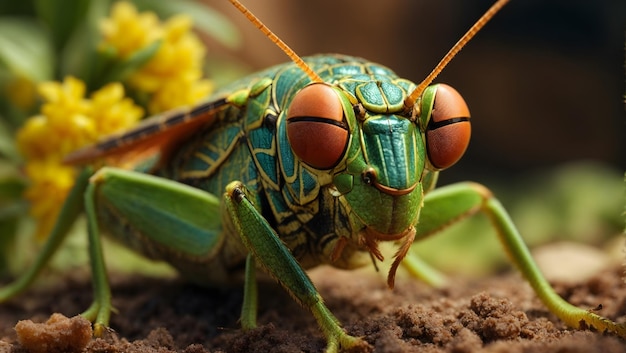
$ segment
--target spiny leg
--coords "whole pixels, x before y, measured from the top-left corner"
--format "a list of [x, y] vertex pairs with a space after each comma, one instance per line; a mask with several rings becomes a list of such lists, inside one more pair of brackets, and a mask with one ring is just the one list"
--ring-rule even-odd
[[497, 234], [507, 253], [547, 308], [569, 326], [578, 329], [591, 328], [602, 332], [607, 331], [626, 338], [626, 323], [618, 324], [608, 319], [591, 312], [572, 305], [558, 295], [542, 274], [533, 259], [529, 250], [505, 209], [498, 200], [494, 198], [491, 192], [482, 185], [474, 183], [460, 183], [436, 189], [426, 195], [417, 230], [416, 239], [428, 236], [447, 226], [452, 223], [482, 211], [489, 217], [496, 230]]
[[343, 330], [335, 317], [325, 305], [321, 297], [308, 276], [269, 224], [252, 204], [246, 194], [244, 186], [239, 182], [232, 182], [227, 187], [224, 197], [225, 205], [234, 226], [246, 247], [257, 263], [265, 269], [274, 279], [278, 281], [297, 302], [311, 311], [317, 321], [327, 340], [326, 352], [336, 352], [341, 349], [362, 345], [368, 345], [363, 340], [349, 335]]

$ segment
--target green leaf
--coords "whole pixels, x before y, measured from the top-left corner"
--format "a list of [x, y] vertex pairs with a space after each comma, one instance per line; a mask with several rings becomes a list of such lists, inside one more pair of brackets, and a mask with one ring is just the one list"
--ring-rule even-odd
[[100, 56], [98, 50], [98, 46], [102, 40], [99, 28], [99, 23], [107, 14], [109, 10], [109, 0], [91, 0], [85, 16], [84, 20], [77, 24], [75, 32], [68, 40], [66, 45], [61, 53], [61, 64], [60, 71], [62, 76], [72, 75], [80, 78], [85, 81], [90, 90], [94, 89], [96, 81], [102, 80], [102, 70]]
[[15, 144], [15, 140], [12, 133], [11, 133], [7, 124], [4, 120], [0, 120], [0, 155], [5, 156], [9, 158], [14, 161], [16, 161], [20, 158], [16, 148]]
[[0, 16], [10, 15], [13, 16], [34, 16], [34, 6], [32, 0], [27, 0], [25, 1], [0, 1]]
[[10, 161], [5, 159], [0, 159], [0, 205], [12, 203], [21, 199], [25, 186], [25, 180], [22, 174], [16, 165]]
[[55, 61], [49, 39], [44, 30], [34, 21], [23, 18], [0, 18], [0, 66], [5, 66], [11, 73], [22, 75], [29, 78], [34, 81], [42, 81], [51, 79], [53, 74], [53, 69]]
[[4, 159], [0, 159], [0, 275], [8, 271], [10, 263], [14, 257], [14, 246], [19, 219], [25, 215], [27, 211], [27, 205], [22, 196], [25, 186], [25, 182], [18, 169], [12, 162]]
[[159, 17], [164, 19], [177, 14], [184, 14], [188, 15], [193, 19], [195, 28], [215, 39], [225, 46], [232, 49], [236, 48], [240, 45], [241, 39], [240, 34], [235, 25], [232, 24], [227, 17], [204, 4], [190, 1], [182, 0], [156, 1], [152, 0], [132, 0], [141, 11], [154, 11]]
[[[24, 190], [25, 186], [24, 181], [18, 178], [8, 178], [4, 179], [0, 179], [0, 205], [8, 200], [14, 201], [20, 199]], [[0, 219], [7, 217], [8, 212], [12, 217], [16, 209], [10, 208], [10, 212], [8, 211], [9, 209], [4, 207], [0, 209]]]
[[84, 18], [90, 3], [90, 0], [35, 0], [35, 8], [39, 18], [50, 30], [55, 49], [58, 53], [65, 45], [77, 26]]
[[0, 219], [0, 276], [4, 276], [9, 272], [10, 264], [11, 258], [12, 260], [11, 254], [14, 250], [14, 245], [17, 232], [18, 218], [9, 218], [7, 219]]

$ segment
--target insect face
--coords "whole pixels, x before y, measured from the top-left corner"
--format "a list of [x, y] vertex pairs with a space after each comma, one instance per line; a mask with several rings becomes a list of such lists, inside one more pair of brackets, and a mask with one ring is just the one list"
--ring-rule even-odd
[[[304, 163], [315, 169], [334, 173], [335, 187], [340, 195], [344, 195], [361, 223], [381, 234], [402, 234], [415, 223], [422, 195], [420, 181], [426, 167], [435, 172], [447, 168], [459, 160], [468, 146], [470, 136], [469, 109], [460, 94], [450, 86], [443, 84], [429, 86], [417, 102], [417, 116], [408, 116], [401, 105], [411, 87], [402, 81], [395, 84], [392, 80], [382, 81], [373, 77], [352, 87], [350, 91], [323, 83], [311, 83], [296, 94], [287, 111], [287, 136], [295, 155]], [[374, 212], [359, 212], [360, 209], [369, 210], [371, 205], [377, 205]], [[350, 126], [358, 126], [358, 129], [350, 130]], [[351, 135], [356, 139], [352, 144]]]

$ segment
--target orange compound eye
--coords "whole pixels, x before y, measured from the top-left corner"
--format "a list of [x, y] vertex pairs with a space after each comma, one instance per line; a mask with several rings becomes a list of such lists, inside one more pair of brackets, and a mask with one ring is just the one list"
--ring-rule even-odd
[[296, 156], [304, 162], [317, 169], [330, 169], [337, 165], [346, 151], [349, 137], [348, 128], [344, 121], [343, 107], [337, 92], [331, 87], [322, 83], [307, 86], [297, 93], [288, 109], [287, 116], [287, 134], [289, 142]]
[[436, 169], [444, 169], [449, 167], [456, 163], [463, 155], [469, 143], [471, 133], [470, 118], [469, 110], [464, 100], [458, 92], [453, 88], [444, 84], [438, 84], [430, 120], [427, 127], [426, 136], [427, 149], [430, 162]]

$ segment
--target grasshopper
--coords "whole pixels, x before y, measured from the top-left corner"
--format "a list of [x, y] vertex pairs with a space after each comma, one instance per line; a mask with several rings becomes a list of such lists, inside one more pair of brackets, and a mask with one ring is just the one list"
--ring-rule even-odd
[[572, 305], [560, 297], [541, 274], [505, 209], [486, 187], [475, 183], [461, 183], [435, 189], [438, 173], [461, 158], [470, 140], [470, 111], [459, 93], [447, 84], [431, 84], [440, 71], [507, 1], [499, 0], [467, 32], [420, 85], [399, 77], [386, 67], [358, 58], [338, 54], [300, 58], [236, 0], [229, 0], [292, 59], [292, 63], [276, 66], [241, 80], [222, 89], [197, 106], [156, 116], [131, 129], [71, 154], [66, 161], [76, 165], [106, 164], [102, 168], [85, 167], [67, 198], [57, 222], [34, 265], [11, 284], [0, 290], [0, 302], [14, 296], [27, 288], [54, 253], [79, 214], [86, 213], [94, 294], [93, 304], [82, 314], [94, 323], [94, 335], [101, 335], [109, 322], [112, 300], [100, 243], [100, 230], [105, 230], [122, 243], [148, 257], [169, 262], [187, 278], [200, 283], [219, 284], [243, 277], [245, 289], [240, 321], [243, 329], [255, 328], [257, 303], [256, 270], [263, 270], [281, 284], [288, 293], [314, 316], [327, 341], [327, 353], [367, 345], [366, 341], [348, 334], [329, 310], [304, 270], [323, 263], [349, 269], [384, 260], [380, 242], [393, 242], [398, 247], [386, 281], [393, 288], [397, 267], [406, 265], [416, 277], [435, 285], [440, 282], [409, 250], [415, 242], [456, 221], [482, 211], [488, 215], [507, 253], [548, 309], [573, 328], [589, 328], [626, 337], [626, 326]]

